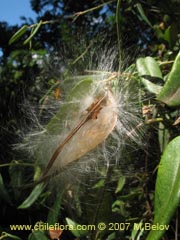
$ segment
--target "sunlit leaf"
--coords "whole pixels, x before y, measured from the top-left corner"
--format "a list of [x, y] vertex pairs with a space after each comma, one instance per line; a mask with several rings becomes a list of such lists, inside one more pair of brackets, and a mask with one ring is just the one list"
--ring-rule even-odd
[[10, 45], [16, 41], [23, 35], [25, 34], [28, 28], [28, 27], [29, 26], [25, 25], [17, 31], [10, 39], [9, 41], [9, 45]]
[[165, 84], [157, 97], [158, 99], [159, 100], [165, 103], [170, 106], [179, 106], [180, 104], [180, 52], [179, 52], [175, 60], [171, 70], [168, 76], [168, 78]]
[[162, 230], [151, 230], [146, 240], [160, 240], [164, 233], [167, 228], [168, 230], [168, 225], [174, 213], [180, 202], [180, 197], [179, 193], [180, 187], [180, 157], [179, 153], [180, 145], [180, 137], [177, 137], [171, 141], [166, 148], [163, 154], [159, 165], [156, 183], [155, 194], [155, 201], [154, 220], [153, 224], [155, 225], [160, 224], [158, 225], [164, 226]]
[[147, 58], [141, 58], [137, 59], [136, 65], [137, 67], [138, 72], [141, 78], [142, 82], [145, 86], [149, 92], [156, 94], [158, 94], [161, 90], [162, 87], [154, 83], [147, 79], [149, 75], [149, 79], [154, 78], [155, 80], [162, 79], [162, 74], [160, 69], [157, 63], [154, 58], [150, 57], [145, 57]]
[[117, 193], [121, 191], [125, 183], [126, 179], [123, 175], [122, 178], [121, 176], [118, 182], [117, 189], [116, 187], [115, 193]]
[[96, 189], [103, 187], [105, 182], [105, 179], [101, 179], [91, 188]]
[[32, 31], [30, 36], [25, 40], [23, 44], [25, 45], [25, 44], [29, 43], [38, 31], [40, 27], [42, 24], [42, 19]]

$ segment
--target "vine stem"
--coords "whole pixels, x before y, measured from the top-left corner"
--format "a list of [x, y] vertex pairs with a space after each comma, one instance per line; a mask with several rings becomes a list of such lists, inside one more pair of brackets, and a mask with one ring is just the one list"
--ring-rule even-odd
[[34, 167], [34, 164], [28, 163], [12, 162], [14, 163], [10, 163], [0, 164], [0, 169], [1, 167], [14, 166], [19, 166], [22, 167], [20, 166], [25, 167]]
[[89, 9], [82, 11], [77, 12], [71, 16], [68, 16], [68, 18], [73, 18], [73, 22], [77, 20], [78, 17], [85, 14], [98, 9], [104, 6], [105, 5], [107, 5], [115, 1], [116, 0], [113, 0], [106, 2], [99, 5], [95, 7], [93, 7]]
[[159, 62], [159, 64], [160, 66], [174, 63], [174, 60], [170, 61]]
[[75, 59], [71, 64], [73, 65], [78, 62], [78, 61], [84, 57], [84, 56], [88, 51], [91, 47], [92, 46], [92, 42], [90, 42], [90, 43], [82, 54]]
[[121, 0], [119, 0], [117, 1], [116, 14], [116, 19], [117, 35], [118, 42], [119, 58], [119, 71], [117, 72], [120, 72], [120, 68], [122, 61], [122, 40], [121, 25], [120, 13], [121, 5]]

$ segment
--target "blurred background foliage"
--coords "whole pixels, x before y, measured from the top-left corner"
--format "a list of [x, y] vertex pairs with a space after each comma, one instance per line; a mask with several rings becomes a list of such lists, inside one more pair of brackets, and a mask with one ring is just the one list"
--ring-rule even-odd
[[[46, 222], [49, 211], [46, 201], [51, 193], [47, 191], [36, 190], [38, 201], [34, 203], [33, 207], [22, 209], [17, 208], [28, 195], [28, 191], [21, 192], [13, 187], [18, 180], [24, 178], [27, 172], [32, 172], [32, 165], [23, 168], [15, 164], [19, 162], [25, 164], [26, 157], [23, 153], [12, 150], [12, 145], [21, 141], [19, 129], [27, 126], [31, 123], [22, 107], [25, 99], [36, 105], [42, 103], [46, 92], [50, 89], [54, 99], [58, 98], [58, 83], [62, 74], [76, 73], [83, 74], [84, 66], [88, 66], [90, 52], [96, 53], [96, 49], [117, 45], [117, 32], [116, 11], [117, 1], [95, 1], [89, 0], [85, 1], [41, 0], [31, 0], [31, 6], [37, 15], [36, 23], [26, 17], [22, 18], [22, 26], [10, 26], [5, 22], [0, 22], [0, 108], [0, 117], [1, 121], [0, 132], [0, 150], [1, 154], [0, 163], [1, 178], [0, 183], [1, 194], [0, 198], [1, 206], [1, 231], [10, 232], [8, 224], [34, 224], [40, 220]], [[120, 11], [120, 28], [124, 58], [123, 68], [134, 63], [137, 57], [151, 56], [159, 63], [164, 76], [169, 73], [173, 62], [180, 48], [180, 0], [165, 0], [161, 1], [149, 0], [145, 1], [135, 0], [122, 0]], [[157, 110], [161, 116], [165, 116], [169, 120], [162, 124], [164, 142], [159, 143], [157, 125], [154, 125], [147, 130], [147, 141], [146, 148], [132, 154], [133, 164], [128, 165], [134, 174], [126, 178], [126, 188], [123, 193], [123, 198], [117, 197], [110, 194], [105, 198], [108, 203], [101, 203], [108, 207], [111, 202], [114, 219], [119, 222], [124, 222], [126, 218], [136, 222], [143, 220], [152, 221], [152, 213], [154, 193], [154, 188], [156, 176], [155, 172], [161, 155], [167, 142], [177, 136], [179, 129], [177, 125], [171, 127], [177, 116], [177, 109], [159, 105]], [[92, 213], [86, 211], [87, 215], [81, 213], [82, 209], [79, 205], [79, 201], [86, 202], [85, 196], [79, 196], [79, 189], [76, 189], [77, 197], [72, 216], [76, 216], [74, 220], [87, 223]], [[125, 233], [107, 233], [103, 236], [90, 236], [94, 239], [133, 239], [131, 232]], [[114, 178], [109, 184], [115, 191], [118, 183], [119, 188], [118, 193], [123, 189], [125, 182], [123, 177], [119, 180], [119, 171], [113, 174]], [[172, 226], [163, 238], [167, 240], [174, 239], [177, 217], [174, 217], [171, 222]], [[28, 26], [24, 34], [18, 40], [8, 44], [11, 37], [24, 25]], [[56, 220], [64, 223], [64, 219], [69, 217], [67, 202]], [[62, 235], [61, 239], [91, 239], [86, 236], [77, 236], [69, 232]], [[43, 21], [37, 32], [27, 44], [23, 44], [39, 21]], [[27, 232], [14, 232], [13, 235], [26, 239], [29, 234], [29, 239], [43, 239], [42, 236], [34, 238]], [[104, 184], [96, 182], [96, 186], [88, 191], [97, 193], [96, 189], [100, 188]], [[151, 96], [153, 101], [146, 103], [153, 106], [154, 102], [153, 94], [146, 92], [147, 99]], [[103, 220], [107, 217], [108, 213], [102, 212]], [[136, 173], [136, 169], [143, 169], [141, 173]], [[58, 213], [59, 205], [54, 203]], [[55, 200], [60, 202], [61, 195]], [[114, 69], [118, 68], [118, 62]]]

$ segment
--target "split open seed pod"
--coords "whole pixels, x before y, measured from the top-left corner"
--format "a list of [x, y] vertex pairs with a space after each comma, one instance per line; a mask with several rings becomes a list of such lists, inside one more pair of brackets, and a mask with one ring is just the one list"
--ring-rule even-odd
[[44, 165], [46, 166], [43, 175], [45, 176], [54, 171], [60, 170], [65, 166], [79, 159], [105, 140], [113, 130], [117, 122], [117, 106], [116, 101], [109, 85], [107, 88], [107, 83], [100, 81], [93, 82], [93, 78], [90, 76], [77, 83], [75, 87], [72, 90], [64, 104], [61, 104], [57, 113], [47, 125], [44, 133], [39, 142], [40, 142], [37, 153], [37, 158], [43, 160]]

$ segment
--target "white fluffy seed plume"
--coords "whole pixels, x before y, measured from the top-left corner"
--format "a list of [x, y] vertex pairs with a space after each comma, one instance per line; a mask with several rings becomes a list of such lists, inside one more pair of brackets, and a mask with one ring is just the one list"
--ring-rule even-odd
[[[82, 169], [85, 165], [84, 160], [87, 164], [94, 163], [103, 160], [108, 167], [109, 161], [118, 162], [120, 158], [120, 153], [127, 139], [129, 144], [130, 139], [137, 143], [140, 139], [137, 126], [142, 122], [139, 116], [138, 100], [137, 83], [131, 80], [131, 72], [123, 75], [113, 71], [112, 67], [115, 56], [111, 53], [109, 58], [104, 56], [100, 64], [98, 70], [88, 70], [88, 75], [78, 77], [74, 77], [64, 80], [64, 84], [70, 84], [70, 88], [68, 88], [67, 95], [64, 99], [60, 99], [59, 105], [57, 108], [57, 101], [51, 101], [51, 105], [47, 105], [47, 112], [51, 111], [54, 103], [56, 111], [46, 126], [41, 125], [35, 114], [37, 126], [40, 126], [41, 131], [31, 132], [25, 135], [25, 140], [21, 147], [27, 149], [30, 157], [35, 159], [36, 165], [41, 166], [42, 170], [41, 177], [54, 176], [58, 173], [64, 172], [64, 168], [69, 173], [78, 167], [78, 171], [85, 172], [87, 171]], [[104, 58], [109, 60], [104, 64]], [[46, 108], [42, 113], [45, 113]]]

